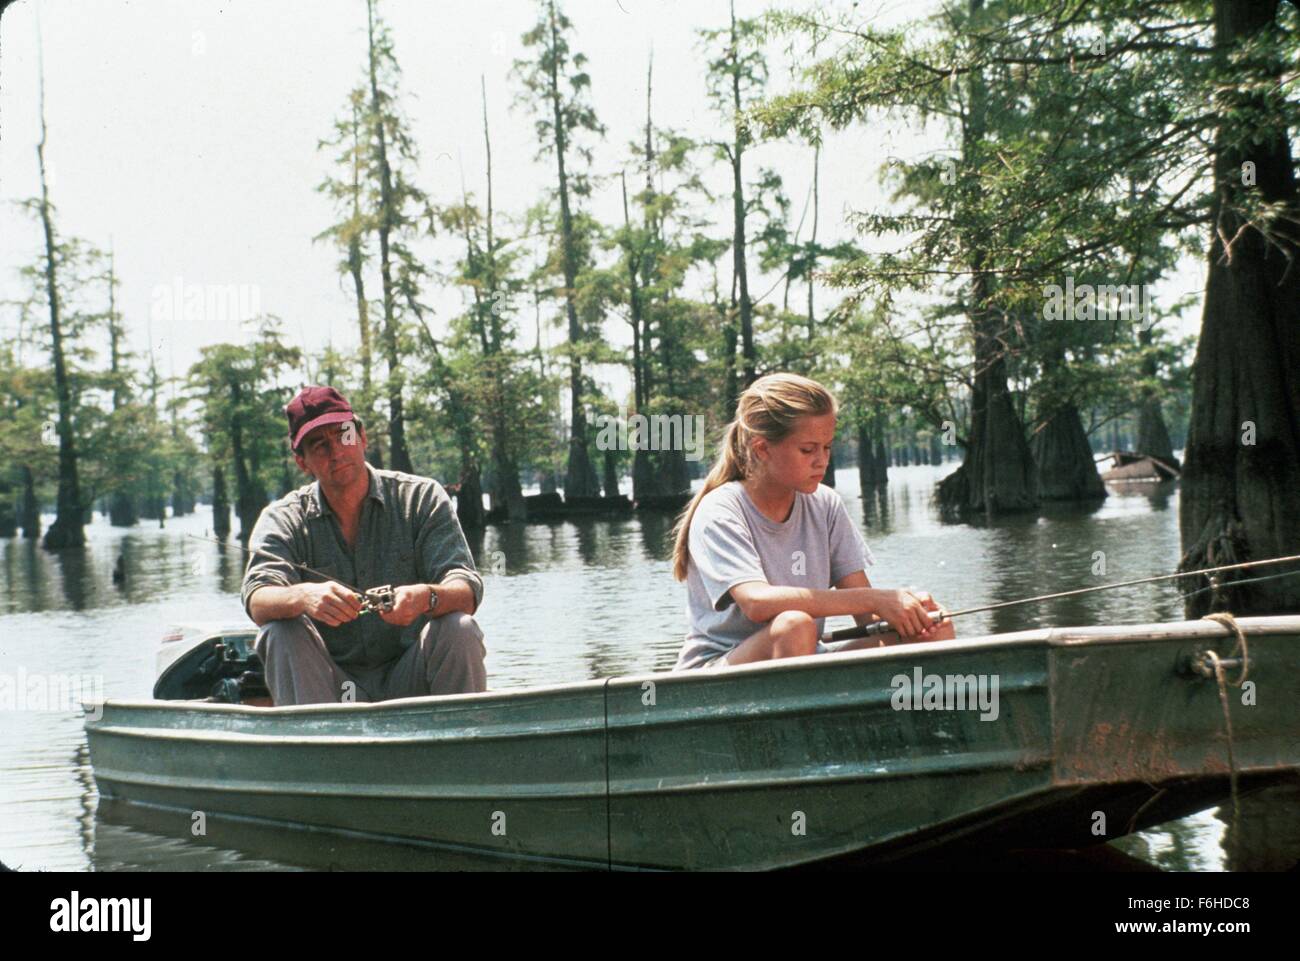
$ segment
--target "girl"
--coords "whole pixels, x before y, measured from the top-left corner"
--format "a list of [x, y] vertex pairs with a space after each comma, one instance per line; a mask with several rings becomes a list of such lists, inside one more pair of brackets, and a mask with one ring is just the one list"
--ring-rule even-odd
[[940, 609], [928, 594], [872, 588], [864, 572], [871, 556], [835, 490], [822, 485], [836, 428], [837, 401], [820, 383], [794, 374], [772, 374], [756, 380], [739, 398], [735, 420], [727, 426], [719, 456], [701, 489], [684, 512], [675, 530], [674, 576], [687, 582], [689, 630], [675, 669], [725, 666], [816, 652], [826, 615], [854, 615], [859, 625], [885, 618], [898, 632], [865, 639], [848, 646], [953, 638], [950, 620], [935, 626], [926, 612]]

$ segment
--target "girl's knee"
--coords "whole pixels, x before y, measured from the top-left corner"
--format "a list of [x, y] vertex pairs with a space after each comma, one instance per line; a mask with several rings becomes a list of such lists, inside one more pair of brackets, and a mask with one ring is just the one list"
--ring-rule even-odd
[[801, 611], [784, 611], [773, 619], [771, 629], [774, 653], [778, 657], [803, 655], [813, 653], [817, 643], [816, 620], [806, 613]]
[[773, 619], [772, 626], [773, 633], [794, 634], [804, 634], [811, 635], [815, 634], [815, 620], [807, 613], [795, 610], [781, 612]]

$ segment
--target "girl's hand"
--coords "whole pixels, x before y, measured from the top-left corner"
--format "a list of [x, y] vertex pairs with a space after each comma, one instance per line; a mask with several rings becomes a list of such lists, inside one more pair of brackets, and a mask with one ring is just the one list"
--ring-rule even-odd
[[[933, 625], [926, 611], [938, 608], [928, 594], [915, 594], [908, 590], [882, 590], [880, 600], [873, 612], [886, 621], [905, 640], [911, 641], [929, 639], [925, 635], [933, 629]], [[930, 608], [926, 607], [925, 600], [929, 600]]]
[[[948, 640], [955, 639], [955, 632], [951, 618], [946, 618], [936, 624], [931, 620], [928, 628], [913, 640], [919, 641]], [[928, 592], [911, 592], [919, 599], [927, 612], [943, 610]]]

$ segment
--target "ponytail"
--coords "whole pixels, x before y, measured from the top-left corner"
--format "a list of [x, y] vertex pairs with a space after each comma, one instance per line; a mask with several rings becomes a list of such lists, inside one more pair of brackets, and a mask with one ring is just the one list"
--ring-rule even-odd
[[689, 557], [689, 528], [698, 505], [707, 494], [726, 483], [745, 478], [749, 447], [745, 429], [737, 419], [728, 424], [724, 434], [719, 454], [701, 488], [694, 496], [680, 517], [674, 529], [673, 572], [676, 581], [686, 580]]

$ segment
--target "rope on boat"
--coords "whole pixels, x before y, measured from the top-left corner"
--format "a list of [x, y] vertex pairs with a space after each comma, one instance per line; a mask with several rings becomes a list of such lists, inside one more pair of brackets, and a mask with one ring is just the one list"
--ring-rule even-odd
[[1134, 812], [1128, 823], [1125, 833], [1130, 834], [1135, 832], [1141, 816], [1153, 805], [1166, 795], [1169, 789], [1166, 787], [1158, 788], [1150, 782], [1144, 782], [1153, 792], [1152, 796], [1138, 808]]
[[[1235, 635], [1236, 643], [1230, 658], [1241, 657], [1241, 672], [1234, 681], [1229, 682], [1232, 687], [1241, 688], [1247, 679], [1249, 667], [1247, 639], [1243, 630], [1236, 621], [1232, 614], [1225, 612], [1218, 612], [1205, 615], [1202, 619], [1216, 622], [1226, 627]], [[1212, 658], [1213, 663], [1218, 663], [1219, 659], [1216, 653], [1208, 650], [1206, 655]]]
[[1234, 736], [1227, 694], [1227, 686], [1241, 688], [1248, 677], [1248, 648], [1246, 635], [1231, 613], [1215, 612], [1201, 618], [1223, 625], [1235, 635], [1236, 644], [1230, 657], [1241, 657], [1241, 670], [1235, 681], [1226, 681], [1223, 661], [1215, 651], [1208, 649], [1205, 653], [1217, 684], [1219, 699], [1223, 714], [1226, 732], [1232, 806], [1232, 844], [1235, 849], [1240, 837], [1240, 812], [1237, 769], [1234, 748]]

